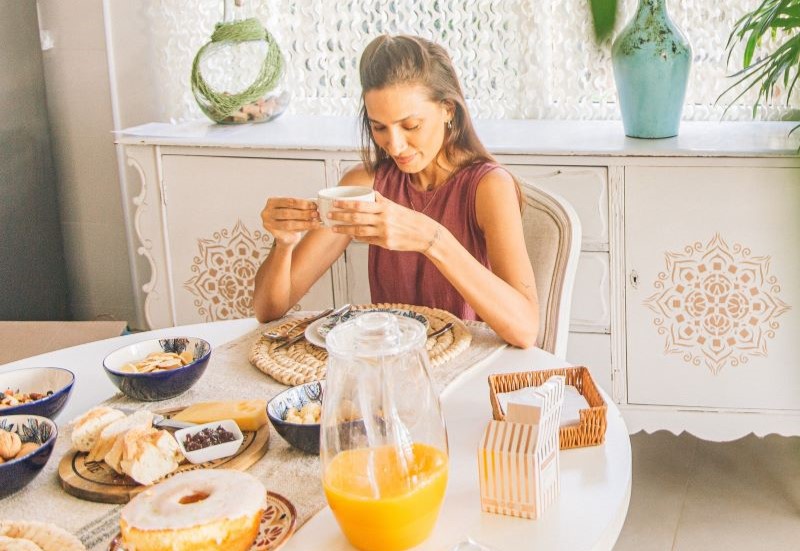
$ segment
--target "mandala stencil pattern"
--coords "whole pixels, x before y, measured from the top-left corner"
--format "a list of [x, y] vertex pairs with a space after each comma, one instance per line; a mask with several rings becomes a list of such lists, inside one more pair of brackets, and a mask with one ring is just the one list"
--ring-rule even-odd
[[770, 256], [751, 256], [751, 250], [737, 243], [731, 249], [718, 233], [705, 245], [698, 242], [684, 248], [683, 253], [666, 252], [666, 271], [659, 274], [654, 286], [658, 291], [643, 302], [656, 314], [655, 323], [659, 333], [666, 336], [665, 353], [680, 354], [685, 361], [697, 366], [704, 362], [712, 373], [718, 374], [725, 365], [737, 366], [748, 361], [749, 356], [767, 356], [767, 340], [774, 337], [779, 325], [776, 319], [791, 308], [778, 298], [780, 291], [776, 276], [769, 274]]
[[232, 230], [224, 229], [213, 234], [212, 239], [198, 239], [199, 255], [194, 258], [191, 271], [198, 274], [184, 283], [184, 288], [197, 297], [194, 302], [199, 314], [209, 321], [244, 318], [253, 316], [252, 293], [254, 278], [261, 261], [269, 250], [271, 243], [270, 235], [260, 231], [250, 232], [240, 220]]

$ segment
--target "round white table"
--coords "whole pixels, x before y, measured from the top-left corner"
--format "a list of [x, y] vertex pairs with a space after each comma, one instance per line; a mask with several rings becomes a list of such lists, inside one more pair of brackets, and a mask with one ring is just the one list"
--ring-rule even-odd
[[[604, 393], [608, 405], [606, 442], [600, 446], [562, 451], [560, 459], [561, 494], [540, 520], [527, 520], [481, 512], [478, 485], [477, 444], [491, 415], [487, 379], [488, 374], [563, 367], [566, 362], [538, 349], [524, 350], [505, 348], [458, 378], [441, 397], [449, 436], [450, 476], [445, 501], [434, 532], [417, 550], [448, 551], [469, 537], [495, 551], [532, 549], [575, 551], [611, 550], [622, 528], [629, 504], [631, 484], [631, 454], [629, 437], [620, 412]], [[0, 367], [0, 372], [21, 367], [56, 366], [72, 370], [77, 376], [71, 400], [56, 420], [60, 425], [115, 394], [116, 389], [106, 377], [101, 367], [102, 357], [121, 346], [150, 338], [190, 334], [207, 340], [215, 347], [246, 334], [258, 326], [254, 319], [248, 319], [183, 326], [124, 336], [65, 349], [10, 363]], [[339, 530], [330, 510], [326, 507], [306, 523], [282, 549], [288, 551], [323, 549], [327, 551], [353, 550]]]

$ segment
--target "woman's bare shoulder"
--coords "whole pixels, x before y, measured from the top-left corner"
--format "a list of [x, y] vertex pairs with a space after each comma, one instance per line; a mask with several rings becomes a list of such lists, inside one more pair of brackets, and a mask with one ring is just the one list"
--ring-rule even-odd
[[519, 216], [520, 208], [519, 203], [518, 188], [514, 178], [509, 171], [502, 166], [498, 167], [488, 172], [480, 179], [476, 191], [476, 213], [479, 225], [483, 228], [487, 222], [492, 223], [498, 217], [503, 217], [512, 215]]
[[498, 196], [503, 200], [512, 194], [516, 199], [516, 183], [514, 178], [510, 172], [504, 167], [500, 165], [496, 165], [493, 169], [485, 173], [478, 182], [477, 193], [477, 200], [481, 202], [486, 199], [497, 198]]
[[350, 186], [362, 186], [373, 187], [374, 181], [374, 172], [372, 175], [362, 163], [358, 163], [347, 170], [340, 179], [339, 185]]

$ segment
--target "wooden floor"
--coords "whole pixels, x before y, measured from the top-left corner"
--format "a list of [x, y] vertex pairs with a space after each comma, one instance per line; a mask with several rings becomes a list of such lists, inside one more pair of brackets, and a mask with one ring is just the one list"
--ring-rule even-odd
[[632, 436], [633, 472], [632, 493], [628, 516], [614, 551], [779, 551], [800, 550], [800, 437], [790, 438], [775, 436], [759, 438], [752, 435], [736, 441], [724, 443], [706, 442], [685, 433], [678, 436], [662, 431], [649, 435], [641, 433]]
[[121, 321], [0, 321], [0, 365], [21, 359], [56, 350], [99, 340], [120, 336], [125, 330], [128, 323]]

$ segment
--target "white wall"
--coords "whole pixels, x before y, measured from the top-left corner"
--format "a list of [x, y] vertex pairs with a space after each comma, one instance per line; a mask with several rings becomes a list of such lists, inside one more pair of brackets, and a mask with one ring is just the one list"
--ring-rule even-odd
[[0, 34], [3, 46], [0, 50], [0, 178], [0, 278], [4, 286], [0, 297], [0, 320], [68, 320], [67, 286], [56, 185], [56, 176], [52, 160], [41, 50], [38, 39], [36, 3], [14, 0], [0, 0]]
[[53, 151], [58, 179], [58, 190], [72, 311], [75, 319], [119, 319], [128, 321], [133, 327], [143, 327], [132, 280], [128, 251], [129, 247], [119, 169], [113, 133], [114, 121], [104, 19], [104, 2], [100, 0], [39, 0], [40, 27], [52, 40], [52, 47], [43, 52], [48, 107], [51, 124]]

